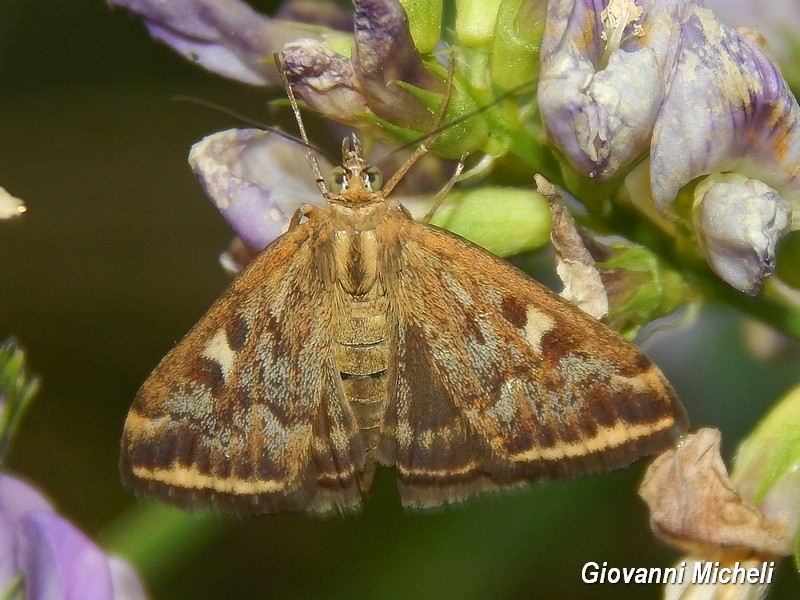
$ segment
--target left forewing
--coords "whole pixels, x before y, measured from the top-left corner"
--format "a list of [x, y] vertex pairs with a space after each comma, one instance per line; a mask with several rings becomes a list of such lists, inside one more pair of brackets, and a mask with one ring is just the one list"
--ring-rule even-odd
[[591, 317], [496, 257], [464, 240], [435, 227], [409, 222], [405, 227], [396, 280], [389, 282], [396, 321], [394, 368], [379, 457], [384, 464], [396, 464], [404, 503], [408, 506], [428, 506], [455, 501], [476, 492], [540, 477], [559, 477], [620, 467], [672, 444], [687, 426], [683, 408], [660, 371], [640, 350]]
[[282, 509], [303, 509], [315, 512], [356, 510], [361, 503], [355, 473], [362, 467], [363, 455], [353, 417], [346, 405], [331, 350], [330, 333], [333, 316], [327, 287], [312, 267], [319, 244], [310, 225], [300, 225], [267, 248], [230, 287], [180, 343], [161, 362], [141, 388], [130, 411], [123, 434], [121, 466], [124, 479], [135, 488], [187, 507], [213, 506], [235, 512], [265, 512]]

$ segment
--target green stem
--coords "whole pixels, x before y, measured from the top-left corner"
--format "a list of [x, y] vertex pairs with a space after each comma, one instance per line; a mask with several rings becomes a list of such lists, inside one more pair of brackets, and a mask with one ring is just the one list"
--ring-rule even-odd
[[161, 504], [150, 502], [142, 502], [118, 518], [99, 536], [101, 544], [110, 552], [121, 556], [130, 561], [145, 580], [151, 583], [161, 579], [170, 572], [175, 570], [178, 562], [187, 560], [220, 532], [226, 521], [222, 517], [207, 513], [188, 513], [178, 509]]
[[722, 301], [750, 316], [774, 328], [795, 339], [800, 340], [800, 311], [794, 309], [779, 299], [764, 292], [755, 297], [747, 296], [730, 287], [712, 274], [708, 273], [703, 279], [698, 279], [698, 285], [707, 297]]
[[675, 239], [660, 230], [633, 210], [615, 204], [604, 221], [611, 230], [624, 236], [632, 241], [649, 249], [668, 263], [683, 276], [686, 281], [700, 291], [705, 298], [723, 302], [793, 338], [800, 340], [800, 311], [771, 295], [766, 291], [755, 297], [748, 296], [736, 290], [720, 279], [703, 261], [695, 260], [678, 250]]
[[0, 600], [12, 600], [24, 597], [23, 588], [23, 579], [21, 575], [16, 575], [11, 581], [9, 585], [4, 592], [0, 596]]

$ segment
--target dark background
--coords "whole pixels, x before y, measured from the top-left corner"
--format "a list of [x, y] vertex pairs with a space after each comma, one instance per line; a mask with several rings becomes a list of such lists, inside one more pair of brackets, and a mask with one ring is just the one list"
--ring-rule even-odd
[[[391, 471], [381, 471], [360, 517], [320, 521], [293, 514], [244, 519], [182, 515], [139, 500], [120, 485], [117, 467], [119, 437], [129, 402], [153, 366], [202, 314], [229, 282], [216, 260], [232, 236], [203, 194], [185, 162], [190, 145], [209, 133], [238, 124], [229, 118], [170, 98], [176, 94], [193, 95], [266, 120], [267, 93], [228, 82], [190, 66], [166, 48], [150, 40], [139, 22], [98, 2], [5, 0], [0, 6], [0, 185], [29, 204], [26, 217], [0, 223], [0, 340], [13, 333], [28, 352], [30, 367], [42, 376], [43, 388], [28, 415], [10, 454], [10, 469], [40, 487], [68, 517], [99, 542], [142, 558], [154, 598], [549, 598], [659, 598], [660, 586], [586, 585], [580, 581], [580, 568], [589, 560], [620, 567], [670, 565], [680, 555], [653, 539], [636, 488], [646, 460], [627, 470], [565, 482], [541, 483], [512, 494], [475, 501], [457, 509], [419, 515], [402, 513]], [[725, 307], [707, 306], [698, 322], [654, 333], [643, 345], [665, 371], [686, 404], [694, 427], [709, 425], [723, 429], [726, 457], [767, 408], [797, 380], [798, 351], [763, 361], [749, 356], [738, 316]], [[800, 585], [787, 560], [771, 598], [798, 598]], [[151, 548], [146, 541], [163, 528], [162, 539]]]

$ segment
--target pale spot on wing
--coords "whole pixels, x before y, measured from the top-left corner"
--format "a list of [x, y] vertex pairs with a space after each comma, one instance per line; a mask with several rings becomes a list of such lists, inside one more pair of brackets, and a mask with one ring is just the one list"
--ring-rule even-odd
[[421, 448], [425, 450], [430, 450], [433, 444], [434, 439], [433, 432], [429, 429], [421, 432], [418, 442]]
[[221, 368], [224, 378], [227, 380], [236, 358], [236, 352], [230, 348], [225, 330], [218, 330], [212, 339], [207, 343], [202, 352], [202, 356], [216, 362]]
[[132, 437], [137, 437], [152, 438], [153, 434], [171, 422], [171, 417], [168, 415], [153, 418], [143, 415], [134, 408], [129, 411], [125, 424], [125, 432]]
[[533, 307], [529, 306], [526, 311], [526, 322], [524, 328], [524, 334], [526, 339], [531, 346], [537, 353], [541, 353], [541, 340], [545, 334], [554, 329], [555, 323], [552, 318]]
[[414, 435], [412, 430], [408, 423], [402, 421], [398, 423], [396, 430], [395, 436], [399, 445], [405, 447], [410, 445]]
[[661, 378], [660, 373], [655, 365], [651, 365], [647, 370], [631, 377], [628, 377], [612, 373], [610, 377], [610, 382], [630, 389], [636, 391], [645, 391], [651, 389], [657, 389], [660, 385]]
[[493, 419], [505, 423], [509, 423], [513, 421], [517, 414], [517, 406], [519, 401], [523, 399], [522, 383], [518, 378], [510, 377], [502, 381], [500, 389], [499, 398], [496, 403], [486, 411]]

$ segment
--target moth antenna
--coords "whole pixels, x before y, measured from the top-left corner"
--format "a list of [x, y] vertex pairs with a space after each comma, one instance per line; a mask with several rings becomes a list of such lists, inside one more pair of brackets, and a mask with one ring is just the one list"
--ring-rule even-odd
[[493, 107], [504, 101], [517, 95], [526, 89], [534, 85], [535, 81], [532, 80], [518, 85], [511, 89], [504, 92], [496, 97], [490, 102], [472, 111], [444, 124], [440, 123], [439, 127], [434, 129], [425, 135], [410, 141], [398, 147], [395, 151], [398, 151], [416, 146], [433, 136], [434, 137], [446, 130], [461, 124], [489, 110]]
[[383, 186], [383, 196], [385, 197], [389, 195], [399, 182], [417, 161], [428, 152], [430, 144], [434, 141], [440, 130], [442, 121], [451, 97], [453, 85], [453, 81], [455, 65], [455, 55], [452, 51], [448, 63], [447, 80], [444, 98], [436, 116], [434, 120], [431, 132], [427, 135], [405, 162], [391, 177]]
[[274, 53], [273, 57], [285, 89], [303, 141], [306, 151], [306, 155], [310, 166], [315, 177], [316, 182], [323, 196], [328, 199], [330, 194], [321, 171], [319, 164], [306, 132], [298, 104], [295, 97], [287, 76], [280, 62], [278, 53]]
[[221, 105], [195, 96], [173, 95], [170, 100], [181, 102], [185, 102], [201, 106], [233, 118], [246, 124], [274, 134], [299, 145], [310, 146], [315, 152], [323, 154], [326, 153], [317, 146], [313, 144], [307, 144], [301, 138], [283, 131], [277, 127], [269, 125]]
[[180, 95], [171, 95], [170, 100], [178, 102], [184, 102], [197, 105], [225, 115], [233, 118], [243, 123], [260, 129], [272, 131], [274, 128], [260, 121], [256, 120], [224, 106], [196, 96]]

